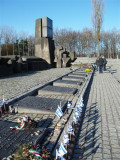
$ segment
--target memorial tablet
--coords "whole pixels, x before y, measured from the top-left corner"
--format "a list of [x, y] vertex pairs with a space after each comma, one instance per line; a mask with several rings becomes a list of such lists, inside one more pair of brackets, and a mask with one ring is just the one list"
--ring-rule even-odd
[[41, 95], [39, 96], [44, 95], [44, 96], [47, 95], [74, 95], [77, 91], [77, 89], [75, 88], [65, 87], [51, 86], [49, 85], [45, 87], [38, 91], [38, 95]]
[[66, 76], [62, 78], [62, 80], [66, 80], [77, 81], [83, 81], [83, 78], [79, 77], [71, 76]]
[[82, 82], [77, 81], [63, 80], [58, 80], [54, 82], [53, 85], [54, 86], [68, 87], [71, 87], [74, 88], [72, 87], [76, 88], [82, 84]]
[[49, 113], [53, 113], [53, 114], [55, 113], [57, 108], [61, 101], [61, 105], [63, 109], [67, 103], [67, 101], [66, 100], [56, 99], [50, 98], [38, 97], [32, 96], [28, 96], [14, 104], [13, 105], [13, 106], [17, 106], [18, 104], [18, 113], [45, 113], [45, 114]]

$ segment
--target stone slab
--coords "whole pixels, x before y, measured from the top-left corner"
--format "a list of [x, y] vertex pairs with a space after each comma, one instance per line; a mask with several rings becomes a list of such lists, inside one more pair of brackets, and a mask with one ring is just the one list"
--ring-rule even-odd
[[86, 75], [78, 74], [77, 73], [75, 74], [72, 73], [67, 76], [77, 77], [80, 77], [82, 79], [83, 78], [84, 79]]
[[51, 86], [49, 85], [47, 86], [42, 89], [38, 91], [38, 95], [42, 96], [40, 95], [44, 96], [43, 95], [45, 96], [46, 95], [74, 95], [77, 91], [77, 89], [75, 88], [65, 87]]
[[84, 72], [80, 72], [76, 71], [77, 72], [70, 73], [74, 75], [86, 76], [87, 75], [85, 71], [85, 74]]
[[[61, 105], [63, 109], [67, 103], [67, 101], [65, 100], [51, 98], [37, 97], [33, 96], [29, 96], [27, 97], [26, 97], [23, 99], [13, 104], [13, 106], [17, 106], [18, 104], [18, 113], [43, 113], [47, 114], [51, 113], [55, 113], [55, 112], [57, 108], [61, 101]], [[17, 107], [16, 108], [17, 110]]]
[[66, 80], [75, 81], [83, 81], [83, 78], [79, 77], [70, 76], [66, 76], [62, 78], [62, 80]]
[[[26, 144], [30, 143], [30, 142], [34, 144], [38, 138], [43, 132], [43, 128], [40, 129], [40, 128], [22, 130], [18, 131], [20, 130], [10, 130], [10, 127], [14, 127], [14, 126], [19, 124], [8, 121], [0, 121], [0, 160], [3, 158], [8, 156], [14, 153], [20, 144], [21, 145]], [[39, 134], [37, 135], [33, 134], [36, 132], [39, 131]]]
[[54, 82], [53, 85], [53, 86], [57, 86], [68, 87], [75, 87], [76, 88], [82, 84], [82, 82], [77, 81], [63, 80], [58, 80]]

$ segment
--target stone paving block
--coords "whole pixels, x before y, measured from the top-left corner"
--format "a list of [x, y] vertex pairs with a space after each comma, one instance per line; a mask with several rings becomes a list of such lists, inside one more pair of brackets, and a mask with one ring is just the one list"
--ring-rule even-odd
[[82, 84], [82, 82], [77, 81], [63, 80], [58, 80], [54, 82], [53, 85], [54, 86], [68, 87], [71, 87], [74, 88], [72, 87], [76, 88]]
[[66, 87], [52, 86], [49, 85], [43, 88], [38, 91], [38, 95], [41, 95], [39, 96], [44, 95], [44, 96], [47, 95], [74, 95], [77, 91], [77, 89], [75, 88]]
[[18, 104], [18, 112], [21, 113], [36, 113], [36, 114], [40, 113], [44, 114], [43, 113], [47, 114], [51, 113], [53, 114], [55, 113], [57, 108], [61, 101], [61, 106], [64, 108], [67, 103], [67, 101], [66, 100], [56, 99], [48, 98], [44, 98], [32, 96], [29, 96], [13, 104], [13, 106], [17, 106]]

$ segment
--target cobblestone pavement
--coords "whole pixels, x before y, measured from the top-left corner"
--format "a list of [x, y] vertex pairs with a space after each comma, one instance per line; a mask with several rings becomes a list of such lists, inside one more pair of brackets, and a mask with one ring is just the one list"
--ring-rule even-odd
[[55, 68], [53, 69], [47, 70], [35, 72], [26, 73], [24, 74], [20, 74], [8, 77], [2, 78], [0, 80], [0, 100], [4, 94], [6, 99], [9, 99], [17, 96], [23, 93], [28, 91], [34, 87], [41, 84], [42, 85], [59, 77], [70, 72], [70, 69], [68, 68]]
[[[87, 93], [86, 98], [85, 96], [86, 104], [86, 109], [82, 127], [79, 136], [75, 149], [74, 153], [73, 158], [72, 160], [84, 159], [91, 160], [120, 160], [120, 85], [114, 76], [108, 71], [107, 71], [102, 74], [100, 74], [97, 72], [95, 73], [91, 87]], [[120, 73], [115, 73], [117, 74], [115, 75], [120, 74]]]

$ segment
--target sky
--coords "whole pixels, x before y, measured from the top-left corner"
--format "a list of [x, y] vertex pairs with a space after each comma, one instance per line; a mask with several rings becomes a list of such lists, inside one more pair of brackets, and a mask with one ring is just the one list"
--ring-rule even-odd
[[[62, 28], [70, 29], [78, 31], [82, 31], [85, 27], [86, 28], [92, 29], [91, 14], [91, 10], [92, 6], [91, 4], [91, 0], [0, 0], [0, 26], [8, 26], [13, 28], [18, 32], [24, 31], [31, 35], [35, 35], [35, 20], [39, 18], [46, 17], [46, 16], [53, 20], [53, 28], [64, 29]], [[115, 29], [120, 30], [120, 0], [104, 0], [104, 12], [103, 25], [102, 29], [106, 31], [112, 31], [110, 30], [117, 28]]]

